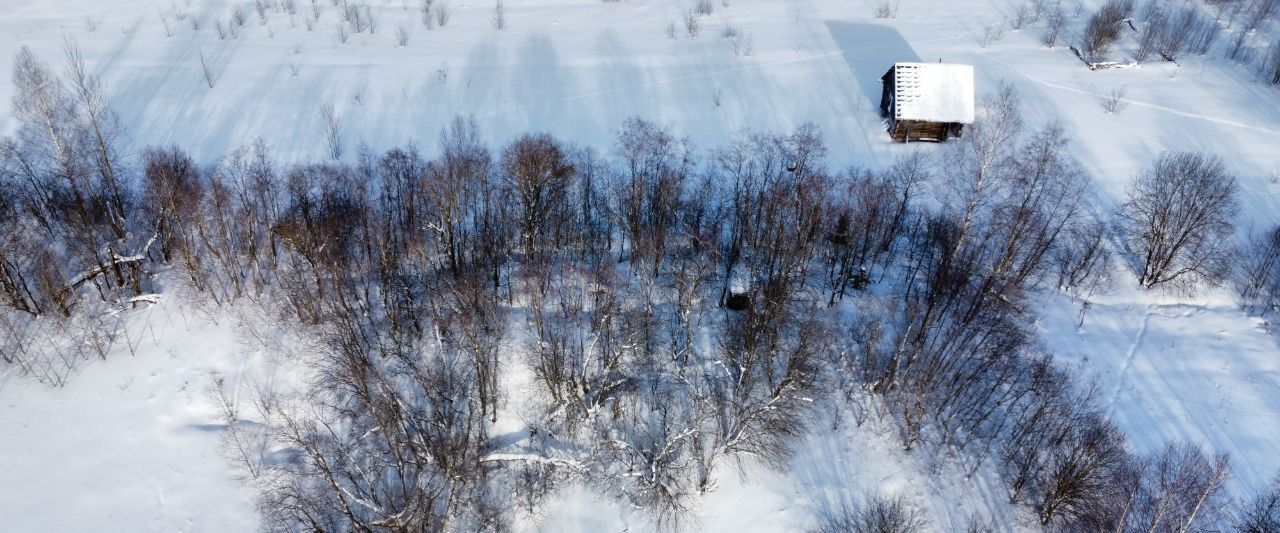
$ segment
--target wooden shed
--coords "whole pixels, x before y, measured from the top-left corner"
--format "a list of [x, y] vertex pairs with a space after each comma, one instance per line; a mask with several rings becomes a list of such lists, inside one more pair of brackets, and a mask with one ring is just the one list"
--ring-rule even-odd
[[964, 126], [973, 122], [975, 113], [974, 88], [974, 73], [972, 65], [935, 63], [895, 63], [882, 78], [883, 88], [882, 93], [881, 112], [887, 123], [892, 140], [899, 142], [926, 141], [944, 141], [951, 137], [958, 137], [962, 134]]

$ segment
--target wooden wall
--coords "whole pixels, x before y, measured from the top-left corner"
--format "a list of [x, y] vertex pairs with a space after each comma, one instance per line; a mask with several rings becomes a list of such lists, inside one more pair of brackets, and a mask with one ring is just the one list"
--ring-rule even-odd
[[942, 142], [953, 136], [959, 137], [964, 125], [956, 123], [946, 123], [906, 120], [902, 121], [891, 121], [889, 133], [895, 142], [903, 142], [931, 141]]

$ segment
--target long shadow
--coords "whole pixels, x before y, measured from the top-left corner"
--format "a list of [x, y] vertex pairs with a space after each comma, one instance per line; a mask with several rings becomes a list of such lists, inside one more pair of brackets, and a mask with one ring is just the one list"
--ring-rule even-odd
[[561, 64], [554, 42], [548, 34], [536, 33], [527, 38], [516, 52], [515, 62], [509, 70], [510, 92], [513, 104], [522, 107], [528, 122], [524, 127], [531, 131], [547, 131], [566, 117], [571, 115], [572, 103], [565, 99], [572, 96], [567, 88], [577, 86], [571, 72]]
[[892, 27], [874, 24], [827, 21], [826, 25], [833, 40], [841, 51], [844, 59], [850, 68], [864, 97], [874, 106], [878, 106], [882, 95], [881, 77], [895, 62], [919, 62], [920, 58], [897, 30]]

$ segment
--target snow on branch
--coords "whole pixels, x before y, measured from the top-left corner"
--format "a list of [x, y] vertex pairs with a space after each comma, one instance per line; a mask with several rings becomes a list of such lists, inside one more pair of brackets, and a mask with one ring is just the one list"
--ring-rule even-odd
[[586, 470], [585, 466], [576, 460], [549, 457], [528, 453], [491, 453], [481, 458], [480, 462], [484, 463], [489, 462], [495, 462], [499, 463], [510, 462], [519, 462], [548, 464], [567, 467], [575, 470], [582, 471]]
[[86, 271], [74, 277], [67, 285], [71, 288], [76, 288], [88, 281], [102, 274], [119, 265], [139, 262], [146, 258], [151, 247], [159, 235], [154, 233], [144, 246], [140, 253], [128, 256], [121, 256], [112, 251], [111, 255], [111, 259], [106, 263]]

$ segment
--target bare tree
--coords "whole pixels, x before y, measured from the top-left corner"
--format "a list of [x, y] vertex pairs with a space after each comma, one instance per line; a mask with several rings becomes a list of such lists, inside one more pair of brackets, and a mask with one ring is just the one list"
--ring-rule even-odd
[[690, 148], [687, 140], [677, 138], [667, 129], [638, 118], [630, 118], [621, 127], [615, 147], [616, 160], [620, 168], [616, 169], [612, 195], [613, 211], [624, 238], [629, 242], [630, 262], [644, 266], [640, 271], [652, 277], [656, 277], [665, 255], [668, 237], [675, 225], [676, 213], [683, 190], [683, 185], [690, 171]]
[[886, 324], [868, 324], [862, 328], [858, 364], [868, 391], [884, 395], [900, 426], [903, 447], [932, 442], [964, 448], [972, 444], [986, 446], [1004, 434], [1015, 419], [1008, 401], [1035, 388], [1026, 379], [1030, 369], [1029, 338], [1019, 318], [1030, 294], [1052, 278], [1052, 256], [1059, 237], [1077, 222], [1087, 182], [1076, 163], [1067, 155], [1062, 128], [1052, 124], [1030, 136], [1023, 137], [1016, 98], [1007, 90], [984, 104], [984, 119], [947, 151], [942, 179], [937, 189], [942, 209], [925, 211], [911, 220], [904, 251], [905, 287]]
[[1245, 503], [1242, 507], [1232, 525], [1234, 531], [1238, 533], [1273, 533], [1280, 530], [1280, 478], [1272, 480], [1268, 485], [1260, 490], [1251, 501]]
[[272, 230], [284, 215], [276, 172], [265, 144], [260, 141], [249, 146], [237, 149], [227, 155], [205, 183], [206, 190], [195, 230], [212, 263], [214, 292], [233, 298], [243, 296], [246, 290], [267, 286], [279, 258], [278, 235]]
[[898, 7], [898, 2], [894, 0], [886, 0], [876, 5], [874, 17], [882, 19], [891, 19], [896, 18]]
[[1074, 426], [1089, 416], [1094, 406], [1094, 389], [1077, 389], [1069, 374], [1045, 358], [1031, 360], [1019, 377], [1025, 382], [1017, 385], [1025, 392], [1009, 407], [1011, 422], [1009, 432], [1000, 445], [1000, 469], [1008, 489], [1010, 503], [1021, 501], [1028, 490], [1034, 490], [1037, 477], [1047, 468], [1056, 443], [1063, 442]]
[[322, 119], [324, 123], [324, 135], [327, 151], [330, 159], [336, 161], [341, 158], [343, 153], [341, 128], [341, 124], [336, 114], [333, 104], [325, 104], [321, 110]]
[[[731, 455], [749, 454], [779, 466], [789, 456], [791, 443], [802, 435], [809, 424], [807, 400], [822, 393], [818, 388], [819, 364], [830, 359], [833, 339], [830, 326], [817, 317], [814, 307], [788, 309], [786, 304], [777, 303], [772, 305], [767, 304], [758, 312], [751, 310], [729, 316], [715, 355], [717, 370], [706, 375], [709, 418], [714, 421], [714, 430], [700, 447], [699, 487], [704, 490], [709, 487], [716, 462]], [[765, 299], [789, 299], [787, 294], [766, 294]]]
[[411, 338], [398, 343], [363, 318], [360, 306], [338, 312], [320, 332], [322, 340], [317, 364], [324, 381], [313, 390], [314, 406], [281, 407], [270, 422], [278, 442], [298, 452], [296, 459], [272, 464], [261, 505], [267, 527], [283, 530], [305, 528], [364, 531], [385, 530], [442, 531], [456, 529], [482, 531], [495, 527], [495, 504], [483, 489], [487, 473], [480, 460], [487, 441], [474, 391], [475, 379], [466, 360], [444, 346]]
[[1145, 22], [1137, 53], [1138, 61], [1144, 60], [1154, 51], [1167, 61], [1176, 62], [1184, 52], [1202, 54], [1206, 53], [1220, 34], [1221, 28], [1218, 23], [1204, 14], [1198, 5], [1190, 4], [1179, 7], [1166, 7], [1160, 3], [1150, 2], [1142, 9], [1142, 17]]
[[166, 37], [173, 37], [173, 29], [169, 18], [169, 14], [162, 9], [158, 14], [158, 18], [162, 24]]
[[439, 143], [441, 156], [429, 164], [421, 186], [420, 194], [427, 202], [425, 215], [431, 219], [426, 225], [436, 236], [436, 241], [447, 259], [447, 269], [455, 276], [461, 275], [463, 270], [468, 267], [469, 258], [474, 258], [473, 267], [481, 269], [490, 275], [495, 289], [498, 282], [499, 257], [506, 254], [481, 243], [498, 244], [484, 238], [488, 231], [504, 231], [495, 224], [491, 216], [499, 206], [493, 196], [493, 187], [489, 179], [491, 160], [489, 151], [482, 142], [475, 120], [458, 116], [441, 133]]
[[1241, 265], [1235, 275], [1235, 284], [1244, 306], [1248, 311], [1265, 313], [1274, 309], [1280, 302], [1280, 226], [1254, 237], [1244, 249]]
[[[23, 200], [18, 193], [19, 189], [0, 173], [0, 186], [6, 191], [0, 194], [0, 238], [7, 244], [0, 248], [0, 294], [7, 309], [1, 315], [8, 315], [10, 311], [27, 314], [36, 319], [43, 313], [45, 306], [51, 303], [47, 297], [49, 291], [43, 290], [38, 282], [38, 264], [47, 263], [46, 269], [58, 269], [57, 263], [50, 261], [50, 253], [35, 239], [25, 236], [19, 223], [22, 213], [19, 203]], [[16, 359], [7, 348], [0, 348], [0, 358], [6, 363], [13, 363]], [[50, 281], [61, 278], [59, 274], [49, 275]], [[11, 334], [15, 339], [17, 334]]]
[[1030, 5], [1025, 2], [1015, 4], [1012, 15], [1006, 15], [1006, 21], [1012, 30], [1021, 30], [1031, 21], [1032, 13]]
[[[266, 471], [271, 442], [266, 427], [256, 421], [248, 421], [241, 413], [243, 408], [240, 387], [233, 385], [228, 385], [225, 377], [219, 375], [213, 377], [206, 391], [208, 395], [212, 397], [217, 408], [222, 422], [226, 427], [223, 437], [223, 444], [229, 459], [256, 480]], [[269, 406], [269, 400], [256, 403], [260, 407]]]
[[851, 290], [863, 290], [871, 283], [873, 275], [891, 249], [899, 231], [894, 221], [898, 214], [900, 191], [892, 180], [868, 174], [855, 174], [847, 178], [847, 195], [840, 195], [833, 202], [833, 210], [827, 235], [827, 276], [831, 294], [827, 305], [833, 305]]
[[[65, 315], [70, 313], [73, 293], [84, 285], [95, 287], [101, 300], [108, 301], [111, 290], [126, 289], [136, 294], [141, 291], [141, 264], [148, 244], [130, 242], [128, 207], [132, 204], [116, 167], [119, 130], [112, 112], [106, 106], [96, 80], [89, 76], [73, 45], [69, 47], [71, 91], [28, 48], [22, 48], [15, 58], [13, 79], [15, 88], [14, 108], [19, 127], [15, 138], [4, 151], [5, 162], [26, 197], [26, 208], [50, 243], [56, 243], [74, 274], [54, 298]], [[132, 245], [137, 247], [133, 254], [124, 254], [124, 248]]]
[[747, 33], [745, 34], [736, 35], [730, 38], [730, 43], [735, 55], [742, 56], [752, 56], [754, 53], [754, 45], [752, 33]]
[[1052, 448], [1046, 467], [1035, 482], [1036, 493], [1034, 506], [1041, 524], [1046, 526], [1056, 521], [1070, 523], [1114, 496], [1114, 487], [1108, 483], [1115, 470], [1124, 466], [1127, 458], [1124, 448], [1123, 436], [1111, 422], [1094, 415], [1084, 420], [1081, 426], [1072, 428], [1065, 441]]
[[198, 285], [204, 281], [196, 278], [198, 270], [197, 263], [198, 246], [191, 231], [195, 228], [203, 191], [200, 175], [194, 161], [186, 153], [175, 147], [163, 148], [148, 148], [143, 154], [145, 184], [143, 205], [148, 217], [155, 225], [155, 232], [160, 236], [159, 245], [162, 259], [167, 262], [180, 259]]
[[1151, 460], [1147, 501], [1143, 520], [1150, 524], [1148, 529], [1154, 531], [1195, 531], [1208, 529], [1222, 522], [1221, 514], [1224, 509], [1224, 495], [1230, 471], [1228, 458], [1223, 453], [1209, 458], [1198, 446], [1186, 443], [1175, 443], [1168, 445]]
[[1280, 1], [1276, 0], [1254, 0], [1249, 7], [1244, 30], [1255, 30], [1261, 27], [1265, 23], [1275, 17], [1277, 13], [1280, 13]]
[[126, 214], [125, 199], [121, 180], [116, 171], [118, 155], [116, 148], [123, 129], [116, 114], [110, 108], [98, 78], [89, 72], [77, 45], [74, 40], [68, 38], [64, 44], [67, 67], [67, 77], [71, 82], [72, 93], [78, 105], [84, 121], [84, 128], [89, 135], [93, 153], [100, 177], [109, 194], [112, 223], [118, 237], [122, 237]]
[[1168, 25], [1168, 18], [1162, 7], [1154, 3], [1148, 3], [1143, 10], [1144, 25], [1139, 38], [1138, 47], [1135, 54], [1135, 59], [1140, 62], [1145, 61], [1156, 51]]
[[1041, 34], [1040, 39], [1041, 43], [1046, 46], [1052, 48], [1057, 46], [1062, 36], [1062, 32], [1066, 27], [1068, 20], [1068, 16], [1064, 9], [1060, 4], [1055, 2], [1053, 5], [1047, 8], [1043, 15], [1046, 24]]
[[208, 88], [212, 89], [216, 83], [216, 76], [213, 71], [202, 52], [200, 52], [199, 57], [202, 74]]
[[[248, 296], [294, 333], [314, 380], [294, 403], [260, 398], [261, 427], [247, 423], [234, 387], [216, 380], [213, 389], [233, 452], [263, 487], [264, 526], [283, 531], [502, 531], [506, 498], [533, 509], [541, 492], [577, 475], [611, 496], [653, 512], [659, 530], [685, 525], [695, 502], [738, 457], [782, 466], [836, 386], [850, 395], [862, 386], [896, 423], [905, 449], [951, 450], [970, 473], [993, 461], [1013, 502], [1032, 507], [1041, 523], [1067, 531], [1194, 531], [1222, 524], [1229, 461], [1181, 443], [1149, 456], [1135, 456], [1097, 404], [1095, 388], [1082, 386], [1035, 343], [1034, 296], [1055, 287], [1083, 295], [1096, 288], [1109, 268], [1108, 228], [1085, 217], [1089, 182], [1058, 124], [1026, 129], [1015, 92], [1006, 87], [983, 103], [981, 118], [958, 142], [901, 158], [887, 169], [828, 173], [825, 142], [809, 123], [788, 134], [746, 133], [702, 162], [686, 140], [641, 118], [623, 124], [610, 158], [539, 133], [519, 136], [494, 161], [473, 120], [458, 117], [443, 130], [432, 160], [411, 145], [376, 155], [363, 146], [344, 162], [340, 123], [333, 104], [321, 107], [329, 162], [277, 168], [262, 142], [234, 151], [206, 170], [179, 148], [147, 148], [132, 167], [99, 85], [69, 42], [67, 77], [57, 78], [25, 48], [14, 61], [16, 135], [0, 140], [0, 358], [52, 383], [63, 383], [76, 358], [105, 354], [116, 338], [107, 312], [143, 287], [147, 262], [160, 260], [217, 303]], [[1237, 186], [1216, 157], [1171, 153], [1137, 177], [1121, 214], [1122, 237], [1138, 254], [1143, 286], [1223, 277]], [[822, 531], [915, 532], [932, 528], [905, 498], [869, 497], [822, 520]], [[516, 444], [489, 436], [503, 405], [512, 338], [525, 342], [535, 402], [518, 414], [530, 420], [530, 435]], [[1280, 291], [1280, 231], [1264, 234], [1239, 277], [1242, 300], [1268, 306]], [[1268, 493], [1237, 520], [1241, 531], [1266, 531], [1279, 499]], [[66, 358], [32, 357], [42, 341], [71, 326], [79, 331]], [[374, 31], [369, 5], [345, 3], [343, 28]], [[444, 3], [425, 2], [425, 16], [438, 14]], [[988, 521], [971, 520], [965, 530], [983, 531]]]
[[1057, 286], [1061, 289], [1080, 295], [1086, 295], [1105, 285], [1112, 260], [1112, 254], [1106, 240], [1108, 235], [1107, 225], [1099, 221], [1079, 222], [1068, 227], [1055, 246], [1053, 255], [1057, 266]]
[[452, 12], [448, 0], [438, 0], [438, 2], [435, 6], [435, 21], [438, 26], [442, 28], [447, 25], [451, 17]]
[[1098, 61], [1102, 59], [1119, 36], [1124, 26], [1126, 20], [1132, 13], [1134, 0], [1110, 0], [1091, 16], [1082, 33], [1080, 50], [1086, 61]]
[[1261, 63], [1261, 70], [1264, 80], [1271, 85], [1280, 85], [1280, 41], [1270, 47]]
[[1104, 108], [1108, 113], [1118, 114], [1124, 110], [1127, 106], [1128, 101], [1126, 97], [1126, 88], [1123, 86], [1110, 90], [1104, 98], [1103, 103]]
[[1169, 283], [1192, 287], [1198, 283], [1217, 283], [1226, 275], [1233, 248], [1230, 241], [1234, 230], [1234, 218], [1238, 210], [1236, 197], [1238, 186], [1219, 158], [1210, 154], [1184, 153], [1163, 153], [1150, 167], [1135, 177], [1127, 192], [1127, 200], [1118, 214], [1121, 231], [1133, 254], [1140, 285], [1148, 288]]
[[506, 28], [505, 6], [503, 0], [496, 0], [493, 14], [491, 21], [495, 29], [502, 30]]
[[574, 171], [558, 141], [547, 134], [527, 134], [512, 142], [503, 152], [501, 163], [505, 178], [517, 203], [523, 252], [530, 261], [547, 246], [546, 240], [552, 237], [552, 230], [549, 226], [553, 218], [567, 208], [567, 193]]
[[1002, 39], [1006, 30], [1004, 23], [998, 21], [983, 25], [983, 34], [976, 39], [980, 47], [985, 48]]
[[254, 7], [259, 19], [259, 23], [262, 25], [266, 25], [269, 17], [269, 5], [263, 0], [254, 0]]
[[693, 9], [684, 11], [682, 19], [686, 35], [690, 38], [695, 38], [700, 34], [702, 27], [702, 23], [698, 15]]
[[434, 28], [435, 22], [434, 18], [435, 14], [434, 6], [436, 0], [421, 0], [420, 7], [420, 16], [424, 27], [429, 30]]
[[1151, 456], [1132, 457], [1118, 468], [1113, 469], [1108, 489], [1104, 491], [1108, 496], [1095, 502], [1066, 525], [1069, 531], [1166, 532], [1215, 531], [1226, 522], [1225, 484], [1229, 475], [1229, 462], [1225, 454], [1209, 457], [1197, 446], [1185, 443], [1173, 443]]
[[641, 393], [626, 396], [616, 409], [619, 415], [614, 423], [600, 425], [592, 469], [592, 478], [609, 483], [604, 487], [623, 500], [650, 510], [657, 530], [677, 530], [686, 525], [696, 491], [689, 474], [694, 469], [693, 442], [698, 433], [695, 420], [691, 416], [688, 402], [672, 401], [674, 383], [664, 374], [653, 374], [637, 385]]
[[507, 325], [507, 318], [492, 291], [485, 290], [483, 272], [474, 272], [470, 275], [456, 278], [450, 283], [450, 296], [447, 300], [448, 312], [441, 312], [441, 324], [447, 337], [464, 353], [470, 356], [476, 380], [476, 394], [480, 407], [481, 416], [488, 415], [491, 422], [496, 422], [500, 390], [501, 348]]
[[965, 517], [957, 530], [966, 533], [994, 533], [1000, 529], [995, 519], [991, 514], [983, 512], [974, 512]]
[[409, 31], [408, 27], [403, 24], [399, 24], [396, 29], [396, 37], [398, 46], [403, 47], [408, 45], [409, 41]]
[[920, 509], [901, 495], [889, 497], [873, 493], [869, 493], [863, 497], [857, 510], [847, 509], [830, 516], [825, 516], [820, 519], [820, 524], [812, 533], [921, 533], [928, 530], [928, 523]]

